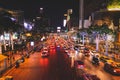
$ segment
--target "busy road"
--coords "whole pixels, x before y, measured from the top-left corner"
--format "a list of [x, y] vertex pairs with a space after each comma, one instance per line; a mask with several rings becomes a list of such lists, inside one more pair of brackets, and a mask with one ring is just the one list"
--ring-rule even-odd
[[41, 57], [41, 52], [35, 52], [34, 54], [30, 55], [30, 58], [24, 60], [26, 61], [24, 63], [20, 63], [20, 66], [17, 68], [14, 67], [3, 75], [6, 76], [13, 76], [14, 80], [74, 80], [74, 72], [71, 68], [70, 65], [70, 61], [69, 61], [67, 57], [66, 59], [66, 55], [65, 55], [60, 51], [51, 50], [50, 53], [50, 55], [46, 57]]
[[100, 80], [120, 80], [119, 77], [120, 79], [120, 76], [116, 76], [111, 74], [107, 72], [103, 69], [104, 64], [101, 62], [100, 61], [100, 65], [93, 65], [91, 61], [91, 58], [89, 57], [85, 57], [84, 55], [84, 59], [81, 52], [80, 55], [79, 53], [76, 57], [76, 61], [77, 59], [81, 60], [81, 57], [85, 64], [85, 70], [86, 72], [91, 74], [96, 75], [100, 78]]
[[[46, 41], [43, 46], [43, 49], [38, 51], [35, 51], [34, 54], [31, 54], [30, 57], [25, 59], [25, 62], [19, 64], [21, 65], [17, 68], [14, 67], [5, 73], [4, 76], [13, 76], [14, 80], [88, 80], [86, 79], [82, 79], [79, 75], [78, 77], [77, 72], [79, 72], [79, 70], [75, 69], [75, 61], [78, 60], [83, 61], [84, 65], [84, 69], [85, 74], [95, 75], [96, 76], [101, 80], [120, 80], [118, 76], [113, 75], [107, 72], [103, 69], [104, 63], [100, 61], [99, 65], [96, 65], [92, 64], [92, 55], [86, 56], [80, 51], [76, 53], [72, 50], [74, 49], [69, 49], [69, 52], [66, 52], [65, 45], [69, 45], [71, 48], [75, 45], [66, 42], [68, 41], [61, 38], [56, 41], [54, 40], [56, 39], [51, 39]], [[48, 52], [44, 51], [44, 48], [48, 48]], [[44, 53], [42, 52], [49, 54], [49, 55], [42, 54]], [[97, 79], [92, 79], [95, 80]], [[72, 51], [72, 55], [71, 53]]]

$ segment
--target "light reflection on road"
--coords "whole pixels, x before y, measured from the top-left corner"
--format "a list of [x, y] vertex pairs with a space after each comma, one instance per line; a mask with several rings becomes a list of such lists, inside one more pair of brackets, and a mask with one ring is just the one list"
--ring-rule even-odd
[[81, 53], [80, 53], [76, 55], [75, 56], [75, 60], [83, 60], [85, 64], [85, 68], [86, 66], [85, 70], [86, 72], [92, 74], [96, 75], [102, 80], [120, 80], [120, 76], [114, 76], [104, 71], [103, 68], [104, 65], [101, 61], [99, 66], [96, 66], [91, 63], [91, 59], [92, 57], [91, 56], [87, 57], [85, 56]]
[[41, 58], [40, 61], [40, 65], [46, 67], [47, 67], [49, 63], [48, 58]]

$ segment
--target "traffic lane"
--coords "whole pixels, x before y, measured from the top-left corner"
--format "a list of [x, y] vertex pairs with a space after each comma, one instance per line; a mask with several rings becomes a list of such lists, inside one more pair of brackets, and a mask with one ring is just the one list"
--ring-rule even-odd
[[120, 80], [118, 79], [119, 77], [120, 76], [115, 76], [108, 73], [109, 72], [104, 71], [103, 67], [104, 65], [101, 61], [99, 66], [97, 66], [93, 65], [91, 61], [91, 56], [87, 57], [88, 56], [83, 56], [83, 54], [81, 53], [77, 56], [76, 57], [76, 58], [82, 60], [80, 59], [84, 60], [86, 68], [86, 70], [85, 68], [86, 72], [97, 75], [100, 79], [105, 80]]
[[[93, 74], [97, 74], [97, 76], [101, 78], [103, 80], [110, 79], [108, 80], [120, 80], [119, 77], [120, 79], [120, 76], [116, 76], [109, 73], [105, 71], [103, 67], [104, 67], [104, 63], [102, 62], [101, 61], [99, 66], [96, 66], [91, 63], [91, 60], [90, 57], [87, 58], [86, 56], [86, 61], [91, 64], [89, 65], [92, 65], [93, 67], [93, 72], [92, 70]], [[86, 62], [86, 64], [87, 64], [87, 63]], [[95, 71], [96, 71], [96, 72], [95, 73]]]
[[114, 80], [110, 74], [104, 71], [102, 66], [101, 65], [101, 64], [98, 66], [93, 65], [92, 63], [87, 60], [85, 60], [86, 68], [86, 72], [90, 73], [91, 74], [97, 75], [101, 80]]
[[63, 58], [65, 57], [61, 55], [64, 55], [60, 53], [56, 54], [55, 53], [50, 55], [48, 58], [42, 58], [39, 53], [36, 53], [32, 55], [31, 54], [30, 58], [26, 59], [24, 63], [21, 63], [19, 68], [16, 69], [15, 67], [12, 71], [10, 71], [8, 75], [13, 76], [14, 80], [70, 80], [74, 77], [71, 75], [73, 75], [69, 65], [67, 61], [67, 59]]
[[[50, 57], [50, 61], [51, 59], [50, 64], [51, 66], [49, 68], [49, 73], [50, 71], [52, 75], [51, 75], [49, 79], [52, 80], [73, 80], [74, 76], [72, 68], [71, 70], [70, 62], [67, 55], [66, 55], [62, 49], [63, 48], [57, 48], [56, 51], [57, 52], [51, 51], [50, 55], [51, 53]], [[54, 79], [55, 77], [56, 75], [56, 79]]]
[[14, 80], [42, 80], [43, 78], [43, 74], [46, 74], [47, 73], [47, 69], [45, 68], [46, 64], [47, 63], [40, 65], [40, 58], [41, 60], [40, 54], [34, 54], [29, 57], [31, 58], [26, 59], [24, 63], [21, 63], [19, 68], [14, 68], [14, 70], [13, 70], [8, 74], [12, 76], [13, 76]]

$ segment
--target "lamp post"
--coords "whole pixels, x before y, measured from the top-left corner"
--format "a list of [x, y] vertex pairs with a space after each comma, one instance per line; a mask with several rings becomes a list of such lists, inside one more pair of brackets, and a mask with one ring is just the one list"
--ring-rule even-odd
[[40, 8], [40, 12], [42, 15], [43, 11], [43, 8]]
[[79, 29], [84, 28], [84, 14], [83, 16], [84, 12], [84, 1], [83, 0], [79, 0]]
[[67, 22], [66, 20], [67, 24], [68, 32], [70, 29], [70, 16], [72, 13], [72, 9], [68, 9], [67, 12]]

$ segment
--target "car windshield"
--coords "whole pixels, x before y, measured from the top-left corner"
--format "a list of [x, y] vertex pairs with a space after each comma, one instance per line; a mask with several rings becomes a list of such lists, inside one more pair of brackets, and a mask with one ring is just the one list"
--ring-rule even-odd
[[120, 68], [120, 64], [116, 64], [118, 65], [116, 66]]
[[116, 67], [119, 68], [120, 68], [120, 64], [116, 64]]
[[112, 67], [115, 68], [120, 68], [120, 63], [112, 62], [109, 61], [109, 65], [110, 63]]
[[109, 58], [107, 57], [103, 57], [102, 55], [101, 59], [109, 60]]
[[81, 61], [78, 61], [76, 62], [80, 65], [81, 65], [85, 64]]
[[46, 52], [41, 53], [44, 54], [46, 54]]
[[49, 49], [44, 49], [44, 51], [47, 51]]

